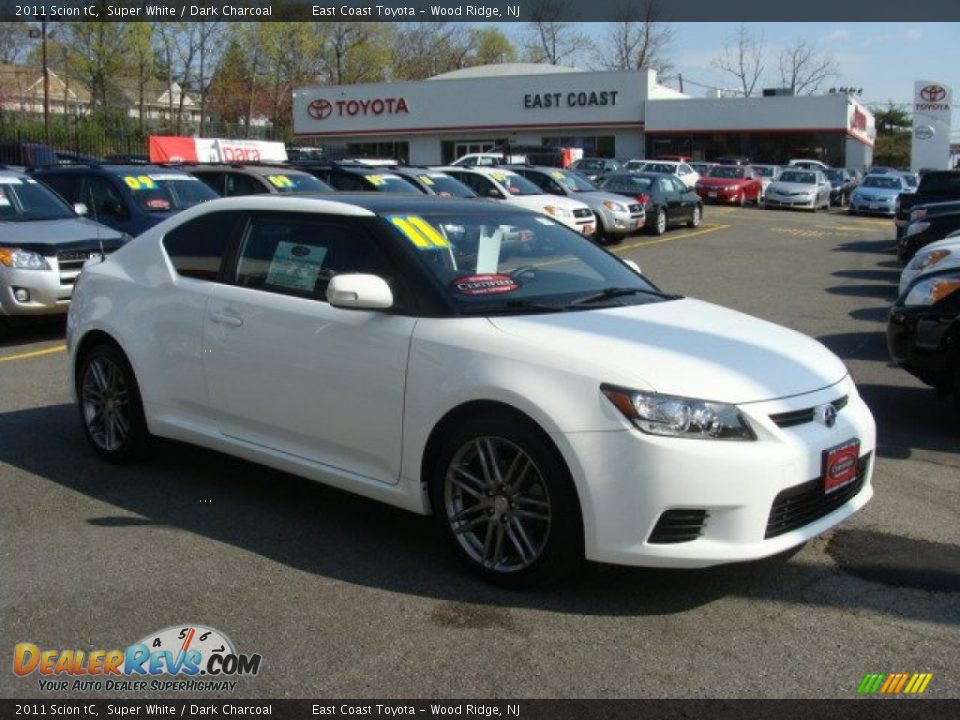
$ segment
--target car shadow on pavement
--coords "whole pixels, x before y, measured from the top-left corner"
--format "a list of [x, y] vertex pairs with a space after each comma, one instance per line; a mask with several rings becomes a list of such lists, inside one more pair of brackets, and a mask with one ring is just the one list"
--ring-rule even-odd
[[0, 350], [16, 349], [22, 346], [26, 347], [40, 342], [60, 340], [64, 340], [66, 323], [65, 316], [30, 323], [23, 325], [16, 325], [9, 328], [8, 333], [0, 342]]
[[[569, 614], [624, 616], [667, 615], [692, 610], [728, 596], [744, 596], [789, 603], [884, 610], [874, 593], [809, 589], [858, 582], [828, 563], [810, 564], [794, 552], [756, 562], [696, 570], [655, 570], [588, 564], [583, 571], [555, 585], [526, 592], [507, 591], [479, 581], [466, 572], [443, 545], [430, 519], [212, 451], [169, 441], [159, 441], [152, 460], [131, 466], [112, 466], [97, 458], [81, 435], [73, 405], [63, 404], [0, 414], [0, 461], [117, 509], [85, 520], [93, 532], [100, 530], [150, 533], [158, 525], [234, 546], [304, 572], [349, 583], [444, 601], [433, 618], [439, 624], [499, 622], [493, 615], [505, 608], [536, 609]], [[918, 601], [897, 612], [918, 620], [943, 622], [943, 611]]]
[[885, 337], [882, 333], [874, 332], [852, 332], [817, 336], [817, 339], [825, 345], [834, 353], [844, 360], [858, 360], [887, 362], [889, 358]]
[[960, 449], [960, 425], [952, 403], [949, 399], [938, 399], [934, 390], [926, 387], [867, 384], [858, 384], [858, 390], [877, 420], [878, 456], [901, 459], [909, 457], [914, 450], [926, 450], [954, 454]]
[[896, 300], [897, 294], [897, 286], [889, 283], [887, 284], [872, 284], [842, 285], [826, 288], [826, 292], [836, 295], [855, 297], [875, 298], [885, 300], [891, 303]]
[[841, 270], [830, 273], [832, 276], [840, 278], [879, 281], [888, 281], [894, 284], [898, 282], [900, 276], [900, 272], [893, 270], [884, 270]]
[[862, 240], [852, 241], [838, 245], [833, 251], [838, 252], [869, 253], [884, 254], [888, 254], [895, 250], [897, 242], [893, 239], [882, 239], [880, 240]]
[[867, 307], [854, 309], [848, 313], [851, 318], [871, 322], [879, 322], [886, 323], [890, 312], [890, 306], [882, 306], [878, 307]]

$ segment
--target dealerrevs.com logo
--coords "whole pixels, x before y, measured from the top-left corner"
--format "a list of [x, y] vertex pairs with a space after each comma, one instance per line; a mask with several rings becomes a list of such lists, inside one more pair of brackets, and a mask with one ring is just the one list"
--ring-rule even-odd
[[186, 624], [162, 629], [121, 650], [41, 649], [38, 645], [26, 642], [17, 644], [14, 649], [13, 672], [20, 677], [38, 676], [38, 690], [49, 692], [103, 691], [109, 692], [155, 691], [233, 691], [239, 681], [235, 678], [256, 676], [260, 670], [262, 658], [261, 654], [239, 654], [227, 636], [215, 629], [198, 624]]

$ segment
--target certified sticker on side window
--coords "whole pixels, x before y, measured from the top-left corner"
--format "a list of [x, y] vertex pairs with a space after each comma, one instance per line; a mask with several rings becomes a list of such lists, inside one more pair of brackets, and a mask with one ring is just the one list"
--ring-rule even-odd
[[267, 273], [266, 281], [268, 285], [307, 292], [312, 292], [316, 285], [327, 250], [328, 248], [304, 245], [280, 240], [277, 245]]
[[450, 242], [435, 228], [420, 216], [414, 215], [404, 215], [400, 216], [391, 216], [387, 218], [415, 247], [422, 250], [451, 247]]

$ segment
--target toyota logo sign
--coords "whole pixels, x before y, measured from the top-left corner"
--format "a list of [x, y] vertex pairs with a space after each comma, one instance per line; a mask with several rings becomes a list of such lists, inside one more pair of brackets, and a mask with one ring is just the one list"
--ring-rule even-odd
[[324, 99], [316, 99], [307, 105], [307, 111], [310, 116], [317, 120], [322, 120], [330, 116], [333, 110], [333, 105], [328, 101]]
[[944, 87], [937, 85], [929, 85], [922, 88], [919, 93], [922, 99], [928, 102], [938, 102], [944, 99], [946, 95], [946, 90]]

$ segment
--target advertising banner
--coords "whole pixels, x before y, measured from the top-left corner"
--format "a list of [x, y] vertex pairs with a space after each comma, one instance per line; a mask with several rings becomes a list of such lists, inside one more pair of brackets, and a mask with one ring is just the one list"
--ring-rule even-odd
[[149, 158], [151, 162], [172, 163], [202, 163], [206, 162], [239, 163], [266, 162], [283, 162], [287, 160], [285, 145], [281, 142], [249, 140], [212, 139], [171, 136], [150, 136], [149, 141]]

